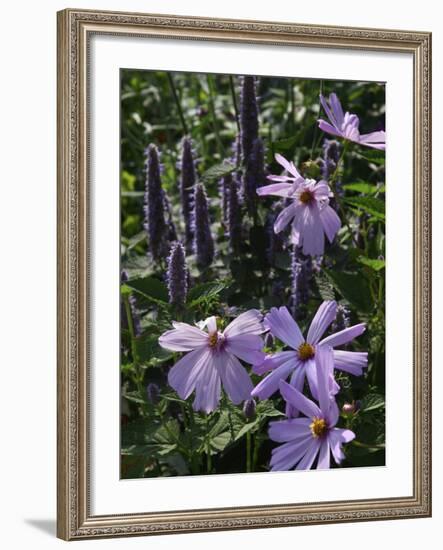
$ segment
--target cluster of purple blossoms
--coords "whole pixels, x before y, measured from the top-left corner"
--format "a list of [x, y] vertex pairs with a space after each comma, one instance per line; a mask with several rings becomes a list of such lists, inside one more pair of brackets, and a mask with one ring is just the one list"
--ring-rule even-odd
[[191, 140], [186, 137], [182, 141], [182, 152], [180, 166], [181, 172], [179, 186], [182, 213], [185, 226], [185, 245], [187, 252], [192, 252], [193, 233], [192, 228], [192, 216], [194, 193], [194, 189], [196, 181], [196, 175], [194, 157]]
[[165, 198], [161, 182], [160, 163], [158, 151], [155, 145], [150, 144], [146, 151], [146, 184], [144, 206], [145, 221], [144, 226], [148, 236], [150, 251], [154, 260], [165, 258], [168, 252], [168, 225], [165, 219]]
[[167, 283], [170, 303], [178, 307], [183, 307], [186, 301], [188, 282], [188, 276], [186, 264], [185, 251], [181, 243], [175, 242], [171, 248], [170, 254], [168, 258]]
[[214, 248], [214, 243], [210, 227], [210, 222], [208, 205], [208, 201], [204, 184], [200, 183], [195, 186], [194, 203], [193, 221], [194, 251], [196, 255], [197, 263], [200, 269], [204, 269], [210, 266], [214, 258], [215, 251]]

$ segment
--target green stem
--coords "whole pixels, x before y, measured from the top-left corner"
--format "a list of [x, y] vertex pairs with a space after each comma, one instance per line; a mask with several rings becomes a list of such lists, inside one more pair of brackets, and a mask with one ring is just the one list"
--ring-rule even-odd
[[251, 464], [251, 458], [252, 460], [251, 453], [251, 434], [249, 430], [246, 435], [246, 472], [248, 473], [252, 471]]
[[180, 101], [178, 96], [176, 87], [172, 76], [170, 72], [167, 73], [167, 74], [172, 93], [176, 104], [181, 122], [183, 129], [185, 135], [188, 135], [188, 129], [184, 116]]
[[222, 143], [219, 132], [218, 123], [216, 116], [214, 98], [214, 84], [211, 75], [207, 75], [207, 80], [209, 92], [209, 107], [211, 115], [213, 122], [213, 127], [216, 141], [218, 150], [221, 158], [224, 158], [224, 151]]
[[197, 454], [196, 454], [194, 445], [193, 436], [195, 432], [195, 427], [194, 412], [190, 403], [187, 403], [187, 408], [189, 417], [190, 441], [190, 450], [189, 450], [191, 466], [191, 471], [193, 475], [199, 474], [199, 467]]
[[252, 463], [252, 471], [255, 472], [257, 468], [258, 456], [259, 449], [260, 445], [260, 442], [256, 434], [254, 434], [254, 439]]
[[212, 470], [212, 462], [210, 446], [210, 441], [208, 437], [209, 427], [209, 417], [207, 414], [206, 419], [206, 465], [207, 473], [210, 474]]

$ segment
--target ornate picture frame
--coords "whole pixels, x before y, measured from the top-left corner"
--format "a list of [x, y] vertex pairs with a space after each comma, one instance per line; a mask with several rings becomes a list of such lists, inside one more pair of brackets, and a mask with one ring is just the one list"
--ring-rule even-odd
[[[57, 482], [58, 490], [57, 523], [58, 537], [67, 540], [104, 537], [177, 533], [423, 517], [431, 516], [431, 33], [422, 32], [321, 26], [270, 22], [225, 20], [183, 16], [174, 16], [67, 9], [58, 13], [58, 329], [58, 463]], [[89, 405], [90, 364], [89, 359], [91, 314], [89, 274], [90, 250], [90, 197], [88, 72], [89, 68], [89, 47], [91, 36], [101, 35], [241, 43], [406, 53], [413, 57], [414, 120], [413, 169], [413, 296], [407, 298], [413, 301], [413, 441], [412, 496], [341, 501], [201, 509], [181, 511], [140, 512], [131, 514], [93, 515], [91, 511], [89, 442], [90, 438]]]

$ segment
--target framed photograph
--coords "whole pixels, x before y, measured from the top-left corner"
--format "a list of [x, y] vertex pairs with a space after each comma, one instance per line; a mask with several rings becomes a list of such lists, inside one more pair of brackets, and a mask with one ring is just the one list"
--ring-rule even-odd
[[89, 538], [424, 517], [431, 515], [431, 305], [431, 142], [431, 33], [92, 11], [71, 9], [58, 12], [58, 536], [67, 540]]

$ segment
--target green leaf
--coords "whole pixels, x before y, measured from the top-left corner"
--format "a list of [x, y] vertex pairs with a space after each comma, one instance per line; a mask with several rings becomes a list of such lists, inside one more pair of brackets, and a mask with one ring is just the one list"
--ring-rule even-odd
[[361, 412], [367, 412], [382, 408], [385, 406], [385, 401], [383, 396], [379, 394], [373, 393], [374, 394], [369, 394], [362, 399], [361, 406]]
[[376, 150], [365, 150], [364, 153], [360, 153], [362, 157], [371, 162], [378, 165], [384, 165], [385, 163], [385, 153], [384, 151]]
[[143, 363], [148, 362], [156, 357], [160, 355], [165, 351], [170, 355], [167, 351], [160, 347], [158, 343], [158, 335], [156, 334], [144, 333], [134, 339], [135, 348], [138, 360]]
[[355, 207], [364, 211], [376, 217], [376, 218], [385, 221], [385, 203], [380, 199], [373, 197], [352, 197], [350, 198], [345, 198], [344, 202], [349, 205]]
[[239, 431], [236, 435], [235, 437], [235, 441], [237, 441], [243, 437], [246, 434], [255, 428], [259, 423], [259, 419], [258, 418], [252, 422], [246, 423]]
[[358, 310], [362, 312], [368, 312], [372, 310], [373, 305], [370, 293], [369, 284], [366, 278], [360, 273], [350, 273], [342, 271], [335, 271], [324, 269], [324, 272], [336, 290], [352, 305]]
[[359, 256], [357, 259], [358, 262], [368, 267], [369, 267], [375, 271], [380, 271], [380, 270], [385, 268], [385, 260], [379, 259], [371, 259], [364, 256]]
[[297, 142], [298, 140], [298, 136], [293, 136], [295, 137], [291, 137], [273, 141], [272, 146], [273, 150], [277, 152], [282, 151], [287, 151], [292, 149]]
[[230, 281], [218, 281], [214, 282], [208, 282], [200, 284], [191, 289], [189, 293], [188, 292], [187, 302], [190, 307], [194, 307], [202, 302], [206, 300], [214, 297], [221, 293], [225, 289], [230, 285]]
[[333, 286], [325, 275], [320, 271], [315, 277], [316, 282], [321, 298], [326, 301], [335, 299], [335, 295], [334, 291]]
[[204, 183], [210, 183], [223, 177], [231, 173], [235, 170], [236, 166], [227, 160], [226, 160], [221, 163], [213, 166], [204, 172], [201, 177]]
[[147, 277], [139, 278], [128, 281], [126, 285], [146, 298], [162, 305], [166, 305], [168, 301], [168, 291], [166, 285], [161, 281], [154, 277], [148, 276]]
[[369, 194], [371, 195], [379, 191], [379, 189], [376, 185], [364, 182], [355, 182], [357, 183], [352, 183], [344, 184], [343, 187], [346, 191], [352, 191], [364, 194], [366, 195]]

